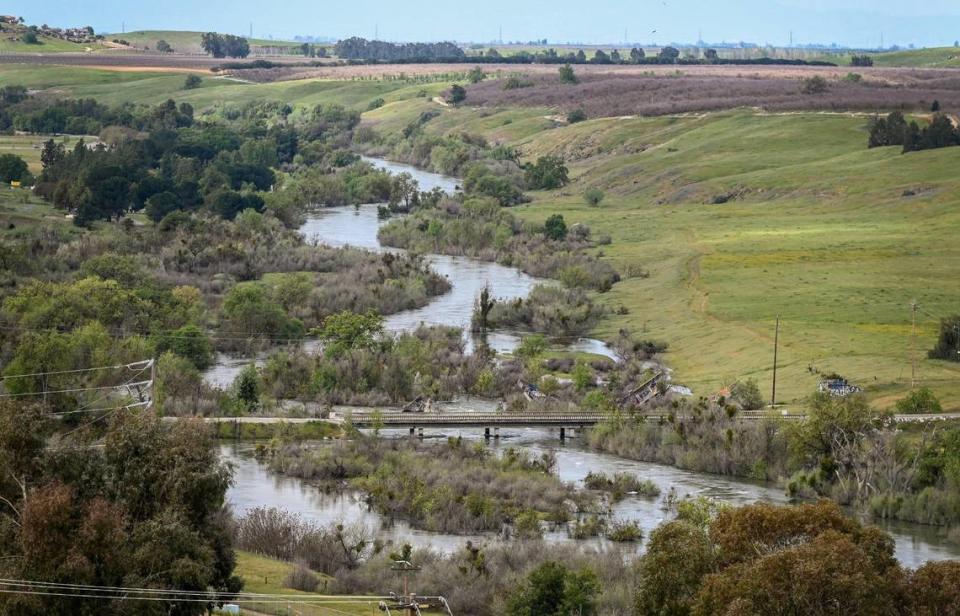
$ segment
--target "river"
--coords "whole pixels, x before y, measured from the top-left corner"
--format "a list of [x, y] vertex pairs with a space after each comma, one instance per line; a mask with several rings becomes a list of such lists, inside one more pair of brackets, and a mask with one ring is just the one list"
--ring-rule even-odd
[[[560, 479], [580, 485], [588, 471], [629, 472], [658, 484], [662, 494], [656, 498], [629, 497], [613, 505], [613, 518], [636, 520], [646, 534], [669, 517], [663, 502], [672, 488], [679, 497], [703, 495], [737, 506], [758, 501], [787, 502], [782, 491], [774, 486], [676, 469], [668, 466], [639, 462], [591, 451], [576, 437], [561, 445], [555, 432], [538, 429], [501, 430], [501, 439], [490, 443], [491, 448], [518, 447], [534, 453], [549, 450], [556, 454]], [[315, 486], [301, 480], [273, 475], [253, 457], [254, 446], [248, 442], [221, 445], [222, 456], [234, 465], [236, 475], [227, 497], [238, 515], [258, 505], [288, 509], [318, 523], [343, 522], [364, 524], [384, 540], [450, 552], [461, 548], [466, 541], [495, 541], [496, 536], [459, 536], [417, 530], [402, 522], [386, 520], [370, 510], [356, 493], [325, 494]], [[394, 314], [385, 320], [388, 331], [406, 331], [421, 323], [468, 328], [475, 298], [488, 282], [498, 298], [525, 297], [539, 281], [515, 269], [469, 258], [431, 255], [427, 258], [434, 270], [450, 279], [452, 289], [423, 308]], [[383, 221], [378, 219], [376, 205], [328, 208], [312, 214], [300, 231], [308, 238], [333, 246], [351, 246], [377, 251], [386, 250], [377, 241], [377, 230]], [[902, 523], [884, 527], [895, 538], [897, 558], [907, 566], [917, 566], [925, 561], [960, 558], [960, 546], [946, 542], [938, 528]], [[419, 170], [411, 166], [374, 159], [367, 160], [394, 173], [409, 172], [423, 191], [438, 187], [452, 193], [458, 180]], [[251, 360], [224, 357], [205, 375], [208, 381], [219, 386], [228, 386], [240, 368]], [[517, 334], [501, 332], [489, 335], [488, 344], [499, 351], [509, 351], [517, 346]], [[597, 340], [581, 339], [567, 348], [612, 356], [610, 349]], [[425, 437], [461, 436], [465, 439], [483, 439], [478, 430], [426, 430]], [[633, 550], [638, 547], [610, 544], [602, 539], [582, 542], [599, 547]], [[547, 541], [571, 541], [563, 530], [548, 531]], [[406, 432], [385, 431], [385, 437], [403, 438]]]

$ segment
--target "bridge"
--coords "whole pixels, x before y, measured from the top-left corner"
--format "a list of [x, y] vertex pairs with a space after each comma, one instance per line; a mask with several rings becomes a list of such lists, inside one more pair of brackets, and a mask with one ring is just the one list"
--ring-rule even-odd
[[[380, 412], [341, 407], [330, 413], [329, 417], [312, 416], [276, 417], [253, 416], [233, 417], [209, 417], [204, 420], [211, 423], [252, 424], [290, 423], [295, 424], [323, 421], [338, 425], [349, 423], [358, 428], [376, 428], [409, 429], [411, 436], [428, 428], [483, 428], [487, 437], [498, 437], [500, 428], [559, 428], [561, 440], [566, 438], [566, 429], [582, 429], [591, 427], [610, 417], [602, 412], [582, 410], [572, 411], [548, 411], [515, 413], [496, 411], [401, 412], [395, 409]], [[806, 419], [806, 414], [767, 410], [763, 411], [740, 411], [735, 418], [744, 421], [756, 421], [767, 419], [794, 421]], [[895, 423], [926, 423], [953, 420], [960, 420], [960, 413], [910, 415], [900, 414], [891, 417]], [[648, 413], [636, 416], [649, 421], [669, 421], [671, 416], [660, 413]], [[691, 418], [685, 415], [673, 416], [673, 421], [684, 421]]]

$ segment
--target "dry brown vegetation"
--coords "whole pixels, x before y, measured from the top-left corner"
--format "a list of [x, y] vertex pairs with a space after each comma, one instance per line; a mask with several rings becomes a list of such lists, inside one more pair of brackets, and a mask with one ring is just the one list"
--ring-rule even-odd
[[[950, 71], [899, 69], [863, 71], [861, 80], [857, 82], [843, 78], [850, 69], [829, 68], [701, 66], [657, 71], [634, 66], [624, 70], [589, 71], [577, 66], [579, 84], [561, 84], [556, 74], [533, 73], [527, 76], [529, 87], [504, 89], [502, 81], [492, 80], [469, 86], [467, 100], [471, 105], [554, 107], [567, 111], [582, 108], [591, 117], [693, 113], [744, 107], [755, 107], [770, 111], [827, 111], [928, 110], [935, 99], [946, 109], [960, 108], [960, 75]], [[802, 81], [814, 75], [824, 77], [828, 82], [827, 91], [821, 94], [802, 94]]]

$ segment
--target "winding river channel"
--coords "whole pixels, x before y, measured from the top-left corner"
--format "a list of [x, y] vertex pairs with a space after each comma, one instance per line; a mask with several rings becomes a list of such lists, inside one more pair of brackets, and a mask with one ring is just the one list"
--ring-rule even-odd
[[[589, 471], [631, 473], [656, 483], [662, 492], [658, 498], [628, 497], [612, 506], [613, 518], [637, 521], [646, 534], [669, 517], [663, 502], [672, 489], [678, 497], [704, 495], [735, 505], [759, 501], [786, 502], [783, 491], [776, 486], [680, 470], [672, 467], [634, 461], [592, 451], [576, 436], [562, 444], [554, 431], [542, 429], [506, 429], [488, 446], [498, 449], [513, 447], [536, 453], [551, 450], [556, 456], [560, 479], [580, 485]], [[255, 460], [253, 443], [221, 444], [221, 456], [234, 465], [234, 484], [227, 495], [237, 515], [258, 506], [283, 508], [320, 523], [342, 522], [363, 524], [383, 540], [450, 552], [460, 549], [467, 540], [486, 542], [498, 540], [494, 535], [475, 537], [434, 533], [413, 529], [403, 522], [388, 520], [369, 510], [360, 495], [353, 493], [325, 493], [309, 482], [274, 475]], [[426, 307], [389, 316], [386, 322], [388, 331], [403, 331], [424, 323], [468, 328], [475, 298], [488, 282], [498, 298], [525, 297], [539, 281], [513, 268], [463, 257], [431, 255], [427, 259], [435, 271], [448, 278], [452, 285], [451, 291], [435, 299]], [[300, 231], [308, 238], [333, 246], [351, 246], [378, 251], [386, 250], [377, 242], [378, 219], [376, 205], [329, 208], [311, 215]], [[917, 566], [925, 561], [960, 558], [960, 546], [947, 542], [938, 528], [898, 522], [884, 527], [895, 539], [897, 556], [905, 566]], [[409, 172], [424, 191], [437, 187], [453, 193], [458, 180], [419, 170], [410, 166], [374, 159], [367, 160], [394, 173]], [[228, 386], [241, 367], [250, 361], [223, 357], [205, 376], [213, 385]], [[482, 440], [480, 429], [425, 430], [426, 439], [460, 435], [466, 440]], [[509, 351], [517, 345], [519, 336], [509, 333], [491, 333], [487, 341], [497, 351]], [[612, 356], [607, 346], [596, 340], [580, 339], [567, 348]], [[642, 548], [594, 540], [582, 542], [603, 549], [633, 550]], [[546, 532], [547, 541], [570, 541], [564, 529]], [[404, 438], [405, 432], [384, 431], [384, 437]]]

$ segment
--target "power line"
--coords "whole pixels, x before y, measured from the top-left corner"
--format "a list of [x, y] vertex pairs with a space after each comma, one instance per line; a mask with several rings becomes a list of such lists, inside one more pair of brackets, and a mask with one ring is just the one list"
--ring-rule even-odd
[[0, 394], [0, 398], [11, 398], [29, 396], [38, 396], [51, 394], [72, 393], [92, 391], [114, 390], [125, 387], [135, 387], [145, 385], [151, 385], [152, 381], [148, 380], [134, 383], [126, 383], [118, 385], [94, 387], [78, 388], [55, 390], [48, 390], [32, 392], [6, 393]]
[[110, 366], [103, 366], [88, 368], [68, 370], [40, 372], [0, 376], [0, 381], [4, 380], [40, 376], [71, 374], [116, 369], [127, 368], [132, 370], [139, 366], [148, 364], [153, 361], [152, 359], [126, 364], [122, 364]]

